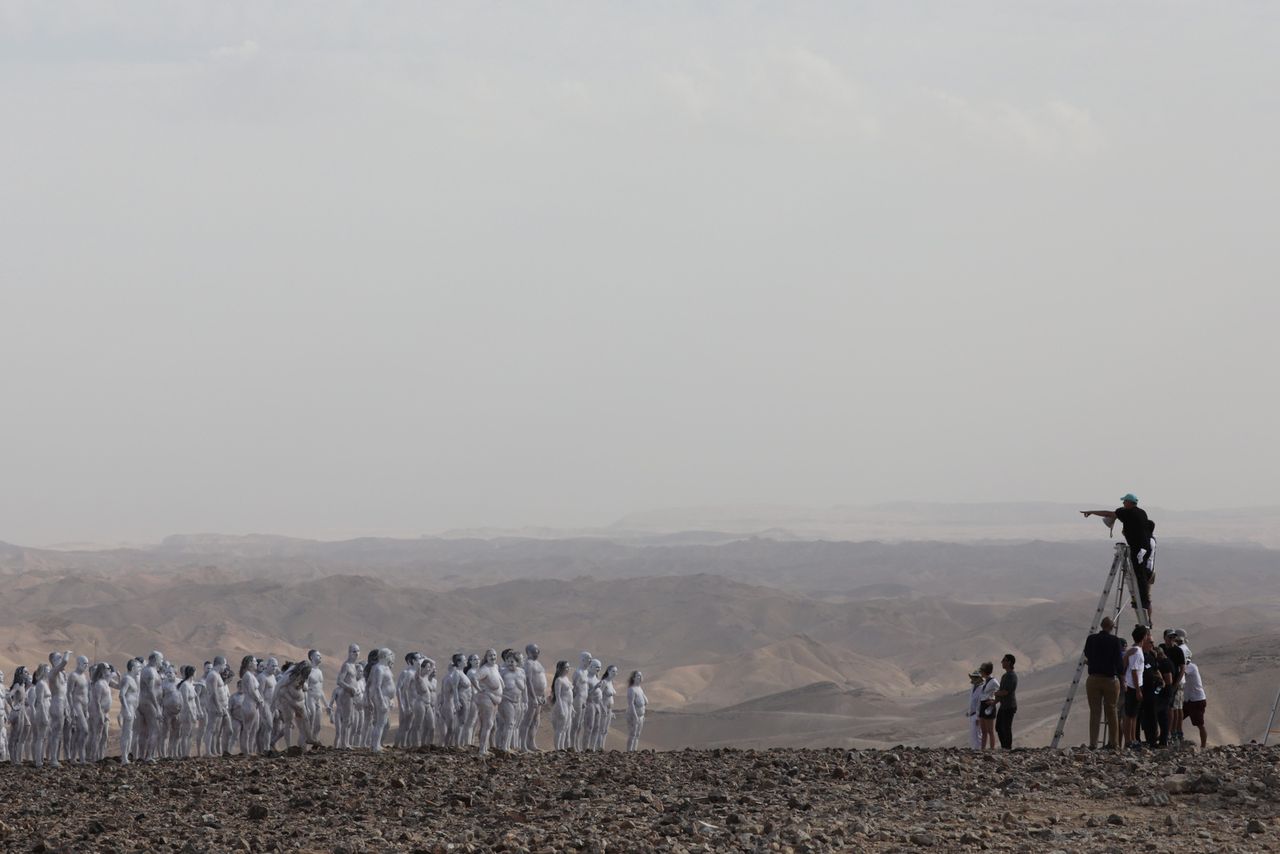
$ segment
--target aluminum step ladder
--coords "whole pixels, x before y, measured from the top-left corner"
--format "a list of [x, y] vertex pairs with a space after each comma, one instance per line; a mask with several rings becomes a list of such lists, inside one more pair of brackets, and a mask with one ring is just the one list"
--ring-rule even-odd
[[[1099, 630], [1103, 617], [1109, 615], [1119, 630], [1119, 618], [1125, 607], [1125, 594], [1128, 593], [1128, 603], [1142, 625], [1151, 626], [1151, 621], [1146, 609], [1142, 607], [1138, 594], [1137, 579], [1129, 555], [1129, 549], [1126, 543], [1116, 543], [1114, 547], [1114, 558], [1088, 634], [1096, 634]], [[1087, 671], [1087, 660], [1082, 653], [1067, 694], [1050, 746], [1056, 749], [1061, 741], [1077, 690]]]

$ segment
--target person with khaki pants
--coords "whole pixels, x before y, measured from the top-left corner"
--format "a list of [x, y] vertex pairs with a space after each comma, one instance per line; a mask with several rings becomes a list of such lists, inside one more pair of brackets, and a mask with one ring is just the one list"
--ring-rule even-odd
[[1097, 748], [1100, 726], [1104, 714], [1108, 728], [1110, 748], [1118, 750], [1121, 743], [1117, 711], [1119, 696], [1119, 679], [1123, 673], [1123, 642], [1114, 635], [1114, 624], [1111, 618], [1105, 616], [1100, 623], [1100, 631], [1087, 637], [1084, 653], [1088, 663], [1088, 676], [1086, 682], [1086, 694], [1089, 707], [1089, 744], [1091, 749]]

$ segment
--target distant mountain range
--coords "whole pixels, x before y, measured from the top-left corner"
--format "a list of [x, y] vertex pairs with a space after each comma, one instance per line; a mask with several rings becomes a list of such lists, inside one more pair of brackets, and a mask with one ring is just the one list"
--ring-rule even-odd
[[[160, 648], [173, 662], [198, 664], [213, 654], [299, 656], [314, 646], [330, 659], [329, 677], [349, 641], [425, 652], [443, 663], [451, 652], [539, 642], [549, 666], [586, 648], [621, 670], [644, 669], [655, 714], [646, 735], [653, 746], [954, 744], [962, 741], [968, 670], [1013, 651], [1023, 678], [1019, 729], [1027, 739], [1046, 744], [1111, 560], [1112, 544], [1100, 527], [1085, 541], [858, 542], [726, 537], [700, 532], [638, 538], [361, 539], [330, 543], [276, 536], [182, 535], [143, 549], [64, 551], [0, 546], [0, 666], [33, 665], [51, 650], [67, 648], [120, 663], [128, 656]], [[1162, 544], [1156, 594], [1157, 622], [1187, 627], [1213, 701], [1210, 724], [1215, 739], [1246, 740], [1261, 730], [1280, 679], [1280, 551], [1244, 544], [1167, 540]], [[1068, 737], [1080, 739], [1086, 714], [1081, 697]]]

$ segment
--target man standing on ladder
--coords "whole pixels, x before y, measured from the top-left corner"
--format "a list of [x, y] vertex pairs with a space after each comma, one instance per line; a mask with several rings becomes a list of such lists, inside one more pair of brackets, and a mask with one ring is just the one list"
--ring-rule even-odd
[[1116, 519], [1122, 522], [1124, 539], [1128, 545], [1129, 555], [1137, 583], [1140, 602], [1146, 613], [1149, 626], [1154, 625], [1151, 608], [1148, 572], [1144, 561], [1151, 550], [1151, 537], [1152, 525], [1145, 511], [1138, 507], [1138, 497], [1131, 492], [1122, 497], [1122, 506], [1114, 510], [1090, 510], [1080, 511], [1084, 517], [1101, 516], [1110, 529]]

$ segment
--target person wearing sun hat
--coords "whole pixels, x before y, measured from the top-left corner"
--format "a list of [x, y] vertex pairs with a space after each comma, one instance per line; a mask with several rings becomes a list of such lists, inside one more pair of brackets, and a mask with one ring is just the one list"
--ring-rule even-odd
[[978, 670], [974, 670], [969, 674], [971, 685], [971, 691], [967, 716], [969, 723], [969, 732], [970, 748], [977, 750], [982, 749], [982, 737], [978, 714], [979, 712], [982, 689], [984, 680], [982, 673]]
[[1114, 510], [1086, 510], [1080, 511], [1084, 517], [1100, 516], [1110, 528], [1117, 519], [1122, 522], [1124, 539], [1128, 545], [1130, 559], [1137, 582], [1139, 598], [1143, 607], [1147, 613], [1148, 626], [1154, 625], [1151, 610], [1149, 579], [1143, 560], [1150, 551], [1153, 525], [1145, 511], [1138, 506], [1139, 498], [1131, 492], [1123, 495], [1121, 507]]

